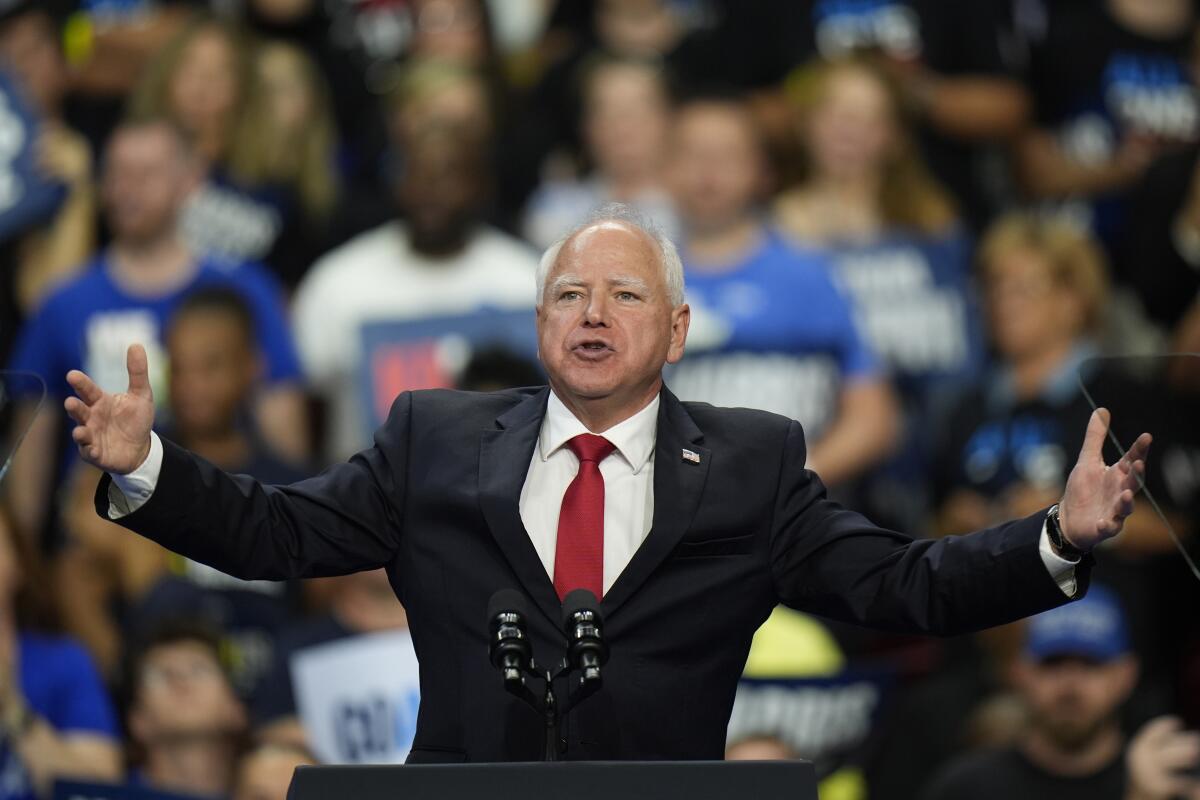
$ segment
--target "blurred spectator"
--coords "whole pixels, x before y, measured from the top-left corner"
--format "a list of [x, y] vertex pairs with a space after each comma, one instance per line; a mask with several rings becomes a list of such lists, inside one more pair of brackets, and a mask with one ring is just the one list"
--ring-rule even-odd
[[1094, 240], [1066, 223], [1013, 214], [995, 223], [980, 245], [979, 260], [989, 337], [999, 363], [981, 383], [967, 391], [946, 419], [934, 477], [943, 533], [965, 532], [1046, 507], [1059, 499], [1091, 409], [1079, 388], [1079, 374], [1098, 353], [1095, 339], [1102, 323], [1109, 286], [1103, 256]]
[[33, 313], [54, 286], [76, 274], [94, 247], [96, 202], [92, 168], [92, 153], [86, 140], [63, 121], [63, 101], [70, 81], [57, 18], [48, 9], [32, 3], [18, 2], [0, 15], [0, 65], [14, 75], [42, 125], [37, 145], [39, 169], [44, 176], [65, 186], [65, 198], [50, 218], [38, 222], [36, 226], [0, 243], [0, 263], [5, 264], [0, 282], [0, 360], [7, 361], [20, 323]]
[[[70, 629], [85, 642], [107, 675], [118, 667], [124, 633], [138, 635], [165, 618], [186, 612], [207, 619], [220, 634], [235, 688], [245, 693], [254, 687], [270, 663], [274, 637], [290, 617], [284, 584], [264, 581], [242, 581], [168, 552], [160, 546], [105, 521], [95, 513], [94, 495], [100, 474], [81, 464], [69, 483], [64, 523], [69, 537], [59, 565], [63, 590], [60, 601]], [[165, 436], [228, 471], [252, 475], [267, 483], [287, 484], [304, 477], [295, 467], [275, 456], [256, 434], [248, 414], [264, 363], [256, 343], [253, 314], [241, 296], [231, 288], [215, 287], [189, 293], [171, 317], [165, 339], [170, 366]], [[122, 620], [114, 618], [112, 608], [122, 608]]]
[[[1127, 226], [1114, 255], [1115, 278], [1135, 293], [1148, 318], [1169, 331], [1182, 326], [1187, 312], [1200, 294], [1200, 146], [1194, 145], [1168, 154], [1155, 161], [1129, 193]], [[1189, 351], [1200, 352], [1200, 342]], [[1189, 352], [1188, 348], [1176, 348], [1175, 352]]]
[[874, 475], [864, 500], [869, 517], [908, 530], [920, 523], [926, 509], [925, 485], [928, 433], [938, 398], [970, 379], [983, 363], [982, 336], [970, 290], [969, 241], [957, 221], [948, 196], [928, 173], [913, 143], [898, 84], [871, 59], [845, 58], [814, 64], [794, 82], [805, 168], [800, 183], [780, 196], [774, 204], [774, 216], [783, 233], [802, 246], [825, 248], [832, 256], [833, 277], [850, 299], [856, 321], [876, 353], [890, 370], [905, 406], [905, 444], [883, 474]]
[[791, 64], [801, 64], [814, 56], [835, 60], [863, 50], [878, 53], [885, 68], [894, 75], [906, 108], [914, 114], [922, 152], [940, 181], [951, 189], [969, 222], [981, 227], [1004, 200], [1006, 187], [998, 184], [989, 146], [1005, 142], [1023, 128], [1029, 114], [1029, 98], [1016, 76], [1018, 62], [1011, 43], [1014, 0], [976, 0], [970, 3], [946, 3], [939, 0], [882, 0], [860, 3], [803, 0], [785, 3], [777, 24], [790, 49]]
[[[262, 257], [290, 286], [295, 284], [320, 251], [339, 193], [336, 159], [337, 134], [329, 105], [328, 89], [310, 58], [300, 49], [280, 41], [262, 44], [253, 55], [255, 74], [247, 106], [229, 157], [229, 172], [234, 182], [276, 201], [283, 215], [283, 225], [269, 251], [260, 255], [245, 249], [240, 255], [252, 258]], [[212, 224], [205, 214], [189, 209], [184, 223], [203, 227]], [[210, 243], [210, 249], [229, 251], [229, 244], [215, 240]], [[195, 239], [216, 236], [215, 232], [188, 232]]]
[[664, 153], [669, 125], [669, 95], [662, 69], [652, 62], [626, 57], [597, 56], [585, 68], [582, 84], [583, 105], [582, 133], [592, 173], [581, 179], [545, 181], [530, 200], [524, 222], [524, 237], [542, 250], [583, 221], [594, 209], [612, 200], [634, 205], [674, 239], [679, 231], [671, 201], [663, 184]]
[[1030, 195], [1060, 202], [1062, 211], [1100, 235], [1110, 245], [1121, 230], [1125, 208], [1123, 196], [1163, 149], [1200, 140], [1200, 106], [1189, 67], [1197, 15], [1190, 0], [1107, 0], [1097, 3], [1044, 3], [1024, 37], [1031, 42], [1027, 82], [1034, 97], [1035, 124], [1019, 141], [1017, 150], [1019, 173]]
[[681, 399], [760, 408], [798, 419], [804, 424], [809, 443], [808, 465], [830, 486], [857, 476], [889, 454], [897, 433], [895, 398], [875, 359], [854, 326], [847, 304], [831, 283], [824, 258], [813, 251], [792, 250], [761, 222], [756, 208], [766, 181], [764, 156], [753, 121], [743, 104], [725, 98], [689, 102], [679, 110], [671, 143], [670, 180], [684, 226], [682, 251], [693, 318], [688, 354], [666, 379]]
[[[149, 351], [152, 385], [159, 389], [159, 402], [165, 401], [165, 355], [160, 344], [164, 321], [192, 288], [225, 285], [238, 290], [254, 310], [256, 336], [266, 358], [266, 383], [256, 401], [256, 419], [265, 439], [279, 452], [297, 458], [306, 448], [306, 410], [300, 385], [300, 368], [284, 317], [279, 289], [270, 276], [255, 265], [230, 263], [195, 255], [177, 234], [177, 218], [197, 179], [196, 161], [181, 133], [164, 120], [123, 124], [109, 140], [102, 193], [114, 242], [88, 265], [81, 276], [57, 290], [23, 329], [10, 367], [39, 374], [46, 380], [52, 397], [62, 398], [71, 393], [64, 376], [72, 367], [85, 369], [109, 390], [122, 390], [126, 386], [125, 355], [128, 344], [141, 341]], [[53, 469], [57, 454], [63, 453], [69, 466], [78, 458], [71, 442], [64, 451], [55, 445], [57, 435], [67, 429], [57, 410], [48, 410], [39, 416], [14, 464], [8, 487], [23, 531], [40, 531], [47, 497], [55, 485]], [[27, 403], [24, 418], [30, 418], [33, 408]]]
[[1114, 594], [1094, 583], [1084, 598], [1029, 619], [1023, 658], [1016, 663], [1014, 682], [1028, 712], [1028, 721], [1013, 745], [994, 751], [968, 755], [948, 766], [925, 793], [928, 800], [983, 800], [1020, 797], [1026, 800], [1117, 799], [1124, 798], [1125, 770], [1123, 759], [1125, 739], [1120, 727], [1119, 711], [1132, 692], [1138, 676], [1138, 661], [1130, 649], [1126, 622]]
[[238, 765], [236, 785], [231, 800], [286, 800], [295, 769], [299, 766], [311, 766], [317, 763], [313, 755], [304, 749], [273, 743], [258, 746], [243, 757]]
[[55, 778], [118, 780], [121, 770], [116, 718], [102, 684], [85, 651], [73, 641], [53, 634], [54, 621], [50, 586], [31, 542], [17, 532], [4, 510], [0, 509], [0, 670], [0, 795], [9, 800], [30, 800], [37, 795], [45, 795]]
[[488, 85], [478, 71], [466, 66], [433, 60], [411, 62], [399, 76], [390, 103], [390, 124], [398, 156], [403, 157], [404, 148], [431, 128], [448, 128], [473, 132], [481, 142], [489, 141], [496, 133], [496, 118], [495, 99], [490, 93]]
[[260, 53], [252, 49], [242, 30], [215, 18], [201, 16], [191, 23], [155, 58], [130, 102], [134, 118], [170, 118], [193, 139], [205, 170], [204, 180], [190, 197], [181, 221], [183, 235], [195, 251], [238, 260], [262, 260], [291, 286], [320, 252], [321, 234], [336, 198], [335, 131], [324, 83], [305, 53], [283, 45], [265, 46]]
[[160, 626], [133, 653], [129, 668], [128, 684], [130, 696], [128, 726], [135, 753], [131, 783], [150, 789], [199, 796], [227, 796], [233, 787], [236, 756], [246, 730], [246, 711], [235, 695], [222, 666], [218, 639], [204, 626], [182, 620]]
[[[363, 420], [368, 401], [358, 374], [363, 365], [363, 328], [367, 323], [424, 320], [474, 315], [486, 309], [532, 310], [535, 258], [525, 245], [479, 222], [480, 212], [491, 184], [480, 143], [461, 129], [439, 127], [425, 130], [410, 143], [403, 171], [395, 186], [396, 202], [406, 222], [392, 221], [357, 237], [324, 257], [307, 275], [296, 296], [294, 318], [300, 350], [309, 377], [329, 406], [331, 422], [325, 452], [331, 458], [345, 458], [369, 443], [370, 426]], [[453, 382], [442, 366], [429, 362], [425, 377], [442, 375], [446, 386]], [[400, 391], [421, 386], [395, 384], [387, 390], [388, 402]]]
[[[311, 750], [316, 744], [301, 719], [294, 661], [298, 655], [335, 642], [352, 642], [361, 635], [407, 630], [407, 618], [404, 608], [397, 600], [385, 571], [381, 569], [330, 579], [330, 611], [322, 616], [294, 624], [278, 638], [273, 665], [256, 696], [252, 709], [256, 738], [261, 741]], [[359, 664], [359, 673], [377, 672], [379, 665]], [[387, 725], [393, 729], [398, 726], [399, 719], [390, 719]], [[339, 720], [322, 720], [322, 724], [335, 725]], [[396, 670], [400, 665], [390, 664], [385, 669]]]

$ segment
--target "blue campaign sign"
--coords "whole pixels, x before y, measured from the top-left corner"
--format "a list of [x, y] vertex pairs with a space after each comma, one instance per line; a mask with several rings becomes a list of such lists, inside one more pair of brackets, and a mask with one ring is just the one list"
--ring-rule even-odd
[[36, 162], [36, 143], [40, 124], [15, 79], [10, 75], [0, 70], [0, 241], [5, 240], [48, 218], [59, 208], [66, 196], [66, 187], [59, 182], [47, 179], [40, 171]]
[[167, 793], [136, 786], [118, 785], [64, 781], [59, 781], [54, 784], [52, 800], [197, 800], [196, 796]]
[[453, 387], [472, 354], [479, 349], [497, 347], [536, 363], [535, 319], [533, 310], [504, 310], [485, 308], [458, 315], [448, 315], [408, 321], [382, 321], [366, 323], [361, 329], [362, 355], [359, 370], [359, 391], [366, 410], [367, 437], [384, 422], [396, 396], [406, 390]]

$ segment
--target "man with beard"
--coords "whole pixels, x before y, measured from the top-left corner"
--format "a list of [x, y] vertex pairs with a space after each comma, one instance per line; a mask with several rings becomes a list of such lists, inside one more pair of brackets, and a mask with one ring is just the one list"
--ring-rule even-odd
[[341, 460], [369, 444], [374, 422], [362, 419], [368, 404], [357, 379], [365, 357], [363, 330], [369, 325], [429, 322], [428, 335], [390, 344], [385, 412], [393, 397], [403, 390], [452, 386], [457, 378], [437, 342], [436, 327], [461, 332], [467, 319], [488, 309], [529, 312], [526, 327], [532, 328], [533, 304], [529, 289], [536, 265], [536, 255], [524, 244], [480, 222], [491, 182], [484, 150], [477, 137], [455, 127], [432, 126], [406, 138], [404, 156], [394, 192], [402, 221], [390, 221], [349, 241], [317, 262], [299, 286], [294, 307], [295, 330], [307, 376], [329, 406], [329, 427], [324, 456]]
[[[1020, 798], [1024, 800], [1118, 800], [1129, 797], [1168, 798], [1176, 794], [1145, 794], [1143, 784], [1161, 782], [1161, 777], [1186, 768], [1193, 737], [1159, 720], [1147, 726], [1147, 736], [1139, 734], [1130, 750], [1153, 750], [1129, 761], [1135, 778], [1127, 783], [1126, 740], [1118, 720], [1119, 710], [1138, 682], [1138, 659], [1130, 650], [1126, 623], [1115, 594], [1095, 583], [1083, 599], [1030, 618], [1023, 657], [1016, 663], [1015, 681], [1028, 713], [1027, 728], [1009, 748], [969, 755], [950, 765], [931, 785], [925, 800], [983, 800]], [[1184, 758], [1169, 764], [1157, 756], [1179, 750]], [[1154, 780], [1138, 779], [1138, 773], [1153, 773]]]

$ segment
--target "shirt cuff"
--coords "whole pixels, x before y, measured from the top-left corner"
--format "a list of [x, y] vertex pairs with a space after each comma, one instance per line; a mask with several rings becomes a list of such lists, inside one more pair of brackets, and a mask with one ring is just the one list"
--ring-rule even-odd
[[1068, 598], [1073, 598], [1077, 590], [1075, 567], [1080, 562], [1066, 559], [1054, 552], [1046, 526], [1049, 522], [1044, 523], [1039, 542], [1039, 552], [1046, 568], [1060, 589]]
[[116, 520], [133, 513], [143, 506], [150, 498], [156, 487], [163, 461], [163, 447], [160, 439], [156, 433], [151, 432], [150, 452], [144, 462], [130, 473], [123, 475], [110, 474], [112, 479], [108, 489], [109, 508], [108, 515], [111, 520]]

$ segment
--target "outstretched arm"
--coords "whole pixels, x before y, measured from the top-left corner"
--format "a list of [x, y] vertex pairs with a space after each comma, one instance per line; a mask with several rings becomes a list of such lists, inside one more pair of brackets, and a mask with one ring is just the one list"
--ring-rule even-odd
[[342, 574], [391, 564], [399, 545], [400, 521], [399, 505], [405, 493], [410, 402], [407, 394], [397, 401], [388, 422], [377, 433], [375, 446], [311, 479], [288, 486], [265, 486], [248, 476], [230, 475], [168, 441], [152, 449], [153, 399], [146, 376], [145, 351], [135, 344], [128, 353], [129, 391], [113, 395], [102, 391], [84, 373], [73, 371], [67, 377], [79, 396], [66, 402], [68, 412], [77, 424], [72, 434], [83, 458], [108, 473], [97, 488], [97, 512], [106, 519], [114, 491], [111, 475], [128, 475], [143, 466], [153, 449], [162, 464], [148, 489], [149, 500], [114, 521], [179, 553], [243, 579], [282, 579]]
[[[865, 518], [828, 500], [819, 479], [803, 470], [804, 442], [799, 426], [793, 423], [785, 443], [772, 542], [772, 566], [779, 599], [790, 606], [854, 623], [898, 631], [952, 635], [1008, 622], [1062, 604], [1072, 593], [1062, 587], [1041, 552], [1047, 538], [1045, 511], [969, 535], [915, 540], [903, 534], [879, 528]], [[1087, 438], [1060, 505], [1064, 534], [1072, 545], [1086, 552], [1104, 539], [1117, 535], [1130, 512], [1151, 438], [1144, 433], [1119, 463], [1105, 467], [1100, 453], [1108, 425], [1108, 412], [1101, 410], [1092, 415]], [[1085, 592], [1091, 560], [1086, 556], [1075, 568], [1077, 583]]]

